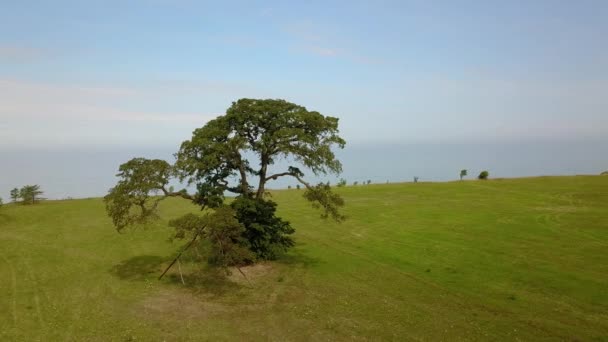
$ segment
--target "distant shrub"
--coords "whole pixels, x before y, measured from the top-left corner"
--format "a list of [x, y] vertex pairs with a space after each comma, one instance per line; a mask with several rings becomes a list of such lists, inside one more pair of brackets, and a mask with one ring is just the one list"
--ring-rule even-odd
[[608, 175], [608, 171], [605, 171], [600, 174], [602, 175]]
[[291, 189], [292, 188], [291, 185], [288, 185], [288, 189]]
[[483, 171], [479, 174], [478, 179], [483, 180], [484, 180], [488, 179], [489, 175], [489, 172], [485, 170]]
[[3, 203], [3, 201], [1, 197], [0, 198], [0, 207], [2, 207]]
[[371, 184], [372, 181], [371, 180], [367, 180], [366, 184], [368, 185]]
[[346, 186], [347, 182], [346, 179], [342, 178], [338, 181], [337, 185], [338, 187], [342, 187]]
[[298, 189], [299, 191], [301, 187], [298, 183], [296, 186], [297, 191]]
[[419, 177], [415, 176], [414, 179], [414, 183], [417, 183], [419, 179]]
[[464, 169], [460, 171], [460, 180], [463, 180], [464, 177], [467, 176], [468, 172], [466, 169]]
[[359, 185], [358, 184], [358, 181], [354, 181], [353, 184], [355, 186]]

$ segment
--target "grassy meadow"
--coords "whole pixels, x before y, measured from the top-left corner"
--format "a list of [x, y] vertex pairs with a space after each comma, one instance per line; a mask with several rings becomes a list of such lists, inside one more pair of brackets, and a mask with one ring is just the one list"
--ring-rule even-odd
[[118, 234], [106, 217], [102, 199], [47, 201], [35, 206], [5, 205], [0, 210], [0, 341], [95, 341], [340, 340], [481, 340], [555, 340], [608, 341], [608, 176], [575, 176], [436, 183], [359, 185], [336, 189], [345, 197], [347, 221], [340, 224], [322, 220], [302, 197], [302, 190], [272, 191], [272, 198], [279, 203], [279, 215], [293, 222], [297, 246], [279, 260], [244, 268], [248, 281], [237, 271], [225, 278], [205, 266], [188, 261], [181, 264], [185, 286], [176, 267], [161, 281], [156, 279], [184, 242], [168, 240], [172, 234], [165, 221], [197, 208], [182, 199], [168, 199], [161, 205], [161, 220], [146, 228]]

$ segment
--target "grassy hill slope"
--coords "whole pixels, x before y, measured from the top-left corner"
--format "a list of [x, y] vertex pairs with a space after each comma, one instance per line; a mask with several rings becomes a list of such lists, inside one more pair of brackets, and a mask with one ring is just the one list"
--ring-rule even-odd
[[147, 228], [120, 234], [114, 232], [100, 199], [50, 201], [34, 206], [7, 205], [0, 209], [0, 340], [24, 340], [122, 341], [247, 339], [252, 340], [486, 340], [608, 340], [608, 177], [578, 176], [479, 181], [358, 186], [338, 189], [346, 199], [348, 220], [341, 224], [321, 220], [297, 190], [272, 192], [273, 199], [279, 203], [279, 213], [295, 226], [297, 246], [279, 261], [245, 268], [250, 284], [237, 272], [224, 280], [207, 267], [183, 262], [184, 286], [176, 270], [160, 282], [156, 278], [183, 242], [170, 242], [171, 230], [166, 227], [166, 220], [197, 208], [177, 199], [166, 200], [161, 208], [163, 220]]

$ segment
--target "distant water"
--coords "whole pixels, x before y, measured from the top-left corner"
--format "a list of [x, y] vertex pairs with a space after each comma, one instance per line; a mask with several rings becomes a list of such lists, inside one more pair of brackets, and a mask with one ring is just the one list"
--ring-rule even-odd
[[[422, 181], [446, 181], [458, 179], [460, 169], [469, 169], [469, 178], [473, 178], [482, 170], [489, 170], [491, 177], [514, 177], [548, 175], [597, 174], [608, 169], [608, 140], [588, 142], [524, 142], [520, 143], [448, 144], [359, 145], [353, 144], [338, 153], [344, 169], [342, 176], [350, 184], [354, 181], [362, 182], [369, 179], [376, 183], [411, 181], [415, 175]], [[116, 181], [115, 175], [119, 165], [133, 157], [161, 158], [172, 162], [176, 147], [153, 148], [93, 148], [81, 149], [71, 148], [9, 149], [0, 147], [0, 195], [7, 203], [10, 189], [27, 184], [40, 184], [45, 192], [45, 196], [52, 199], [94, 197], [103, 196]], [[272, 188], [284, 188], [290, 185], [295, 186], [296, 182], [287, 178], [282, 178], [268, 186]], [[339, 177], [308, 178], [335, 183]], [[283, 160], [274, 169], [278, 171], [287, 164]]]

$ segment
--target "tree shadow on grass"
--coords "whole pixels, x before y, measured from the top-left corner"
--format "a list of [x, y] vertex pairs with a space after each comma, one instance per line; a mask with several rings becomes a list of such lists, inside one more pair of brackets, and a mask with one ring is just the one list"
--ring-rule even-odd
[[219, 296], [232, 292], [233, 293], [243, 287], [241, 285], [230, 280], [225, 270], [217, 267], [205, 266], [200, 269], [193, 272], [187, 273], [179, 274], [178, 270], [172, 270], [165, 276], [164, 280], [171, 284], [189, 289], [195, 293]]
[[163, 269], [162, 266], [166, 259], [159, 256], [144, 255], [142, 256], [136, 256], [129, 259], [125, 260], [111, 268], [110, 272], [121, 279], [126, 280], [143, 280], [154, 276], [155, 275], [160, 275]]
[[[202, 261], [185, 256], [182, 261], [182, 273], [180, 274], [178, 263], [174, 265], [165, 275], [161, 281], [182, 288], [186, 288], [195, 292], [213, 295], [220, 295], [230, 292], [234, 292], [246, 286], [248, 282], [238, 283], [231, 280], [225, 269], [211, 266]], [[141, 255], [125, 260], [111, 268], [110, 272], [114, 275], [123, 280], [139, 281], [146, 280], [156, 280], [174, 258], [163, 257], [150, 255]], [[271, 262], [293, 268], [310, 268], [325, 262], [318, 258], [312, 257], [301, 248], [303, 244], [299, 243], [297, 247], [290, 250]]]
[[294, 267], [298, 267], [311, 268], [324, 262], [321, 259], [312, 257], [304, 252], [300, 247], [305, 244], [301, 243], [298, 243], [298, 247], [294, 248], [280, 256], [275, 262], [285, 265]]
[[[229, 280], [225, 271], [220, 268], [204, 265], [200, 267], [193, 267], [194, 262], [188, 262], [187, 272], [180, 274], [177, 263], [167, 272], [161, 281], [176, 286], [188, 289], [198, 293], [203, 293], [215, 295], [221, 295], [229, 291], [233, 291], [239, 289], [240, 285]], [[110, 273], [123, 280], [134, 281], [152, 280], [157, 281], [159, 277], [172, 260], [172, 258], [148, 255], [136, 256], [121, 262], [110, 269]]]

